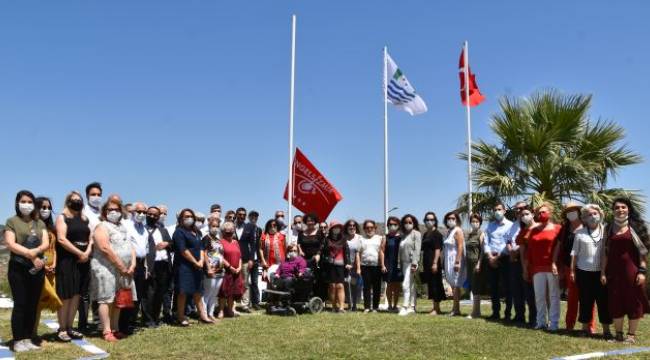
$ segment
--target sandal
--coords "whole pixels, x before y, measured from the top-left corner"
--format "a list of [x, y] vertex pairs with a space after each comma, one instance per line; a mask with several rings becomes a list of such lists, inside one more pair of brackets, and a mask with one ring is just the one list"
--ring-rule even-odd
[[73, 329], [68, 329], [67, 331], [67, 335], [72, 339], [76, 340], [83, 339], [84, 335], [81, 333], [77, 331], [71, 330]]
[[213, 323], [215, 322], [210, 319], [201, 319], [200, 317], [199, 321], [200, 323], [207, 324], [215, 324]]
[[69, 342], [72, 340], [71, 338], [66, 331], [59, 329], [58, 333], [57, 334], [57, 339], [62, 342]]
[[623, 335], [623, 332], [616, 332], [616, 336], [615, 336], [614, 340], [618, 342], [622, 342], [626, 340], [625, 339]]
[[627, 333], [627, 336], [625, 340], [624, 341], [625, 343], [632, 344], [636, 343], [636, 335], [631, 333]]
[[119, 340], [123, 339], [128, 337], [129, 336], [117, 330], [116, 330], [112, 332], [114, 337]]
[[108, 332], [103, 333], [103, 339], [107, 342], [113, 343], [119, 341], [119, 339], [114, 336], [112, 332], [108, 331]]
[[611, 332], [605, 332], [603, 335], [604, 340], [609, 341], [613, 340], [614, 338], [614, 337]]
[[184, 327], [188, 327], [190, 325], [188, 321], [186, 320], [187, 319], [183, 320], [179, 322], [179, 326]]

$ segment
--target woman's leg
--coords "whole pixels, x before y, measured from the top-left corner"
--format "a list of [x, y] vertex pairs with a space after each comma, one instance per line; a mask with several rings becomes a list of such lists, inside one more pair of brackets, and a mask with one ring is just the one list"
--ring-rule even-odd
[[336, 285], [337, 289], [337, 293], [338, 307], [340, 309], [344, 309], [345, 299], [344, 283], [337, 283]]
[[197, 310], [201, 319], [205, 321], [210, 321], [210, 319], [208, 318], [206, 309], [203, 300], [202, 296], [200, 292], [198, 292], [193, 294], [193, 300], [197, 307]]
[[69, 329], [68, 330], [72, 329], [74, 323], [74, 319], [76, 315], [78, 308], [80, 297], [80, 295], [75, 295], [71, 299], [67, 316], [67, 325], [65, 329]]
[[178, 322], [183, 322], [185, 319], [185, 314], [186, 294], [184, 293], [178, 293], [177, 296], [177, 318]]
[[363, 294], [364, 310], [371, 310], [371, 292], [373, 284], [372, 281], [372, 277], [370, 267], [366, 266], [361, 266], [361, 276], [363, 280], [364, 285], [363, 290]]
[[559, 277], [550, 273], [549, 273], [547, 277], [548, 286], [549, 290], [550, 310], [550, 330], [558, 330], [559, 326], [560, 310], [560, 298]]
[[[567, 310], [565, 320], [567, 330], [573, 330], [578, 316], [578, 312], [580, 299], [580, 288], [577, 283], [577, 278], [576, 281], [571, 281], [570, 276], [570, 272], [567, 268], [565, 279], [567, 286]], [[577, 269], [576, 272], [580, 270]], [[580, 309], [582, 306], [580, 304]]]
[[203, 318], [211, 316], [209, 311], [210, 307], [214, 300], [213, 293], [214, 278], [205, 277], [203, 280], [203, 295], [201, 301], [203, 308], [207, 313], [199, 315]]
[[461, 290], [459, 287], [455, 287], [454, 289], [453, 287], [453, 302], [452, 313], [456, 314], [460, 314], [460, 294]]
[[378, 266], [374, 266], [372, 274], [373, 275], [372, 282], [372, 302], [373, 310], [378, 310], [379, 308], [381, 289], [381, 281], [382, 283], [381, 275], [381, 271]]
[[[110, 304], [100, 303], [98, 307], [98, 311], [100, 320], [103, 327], [103, 334], [110, 333], [113, 325], [116, 330], [117, 328], [117, 324], [113, 323], [113, 311], [108, 309]], [[110, 306], [112, 307], [112, 303]]]
[[336, 290], [336, 286], [334, 283], [330, 283], [329, 285], [328, 283], [328, 290], [329, 300], [331, 304], [333, 310], [337, 310], [337, 308], [338, 304], [337, 304], [335, 296]]
[[115, 304], [116, 303], [112, 303], [111, 302], [109, 312], [110, 310], [110, 329], [117, 330], [119, 327], [119, 322], [121, 311], [121, 309], [116, 307]]
[[536, 328], [545, 328], [547, 325], [547, 288], [546, 273], [536, 273], [533, 277], [533, 281], [535, 296], [535, 303], [537, 311], [536, 322]]
[[59, 325], [59, 329], [62, 330], [66, 330], [67, 328], [67, 322], [69, 318], [69, 311], [71, 300], [72, 299], [64, 299], [63, 301], [62, 299], [62, 304], [61, 308], [57, 311], [57, 317]]
[[628, 319], [628, 327], [629, 325], [628, 333], [633, 336], [636, 336], [636, 332], [638, 328], [639, 320], [641, 319]]
[[411, 291], [411, 269], [410, 264], [403, 264], [407, 266], [404, 268], [403, 266], [404, 275], [404, 279], [402, 283], [403, 301], [403, 307], [404, 309], [408, 309], [410, 305]]

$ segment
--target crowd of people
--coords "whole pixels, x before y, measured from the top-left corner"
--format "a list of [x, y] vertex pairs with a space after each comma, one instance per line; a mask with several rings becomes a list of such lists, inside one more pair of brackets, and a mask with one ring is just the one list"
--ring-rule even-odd
[[[494, 207], [487, 225], [479, 213], [463, 218], [455, 210], [444, 214], [441, 225], [434, 211], [424, 214], [422, 227], [415, 216], [389, 217], [384, 230], [372, 220], [322, 223], [314, 214], [296, 215], [288, 225], [283, 211], [278, 211], [262, 227], [258, 226], [259, 213], [241, 207], [223, 214], [220, 204], [212, 204], [207, 215], [189, 208], [178, 211], [172, 225], [167, 225], [168, 209], [166, 205], [125, 204], [118, 194], [105, 197], [100, 183], [90, 183], [84, 193], [70, 192], [56, 217], [51, 199], [23, 190], [16, 195], [14, 216], [6, 221], [4, 238], [11, 255], [7, 272], [14, 303], [11, 319], [14, 351], [18, 352], [39, 349], [38, 325], [42, 309], [57, 311], [59, 327], [55, 336], [61, 343], [81, 338], [90, 331], [89, 316], [107, 342], [115, 342], [134, 333], [137, 327], [157, 327], [164, 323], [190, 327], [189, 316], [207, 325], [262, 308], [258, 281], [290, 280], [308, 270], [314, 275], [313, 293], [329, 303], [333, 312], [386, 310], [405, 317], [416, 312], [419, 284], [423, 284], [432, 303], [430, 315], [442, 315], [440, 304], [451, 295], [453, 305], [449, 316], [461, 316], [460, 300], [466, 290], [474, 301], [468, 318], [481, 318], [481, 293], [489, 286], [492, 313], [488, 318], [556, 332], [560, 327], [560, 301], [562, 289], [567, 290], [566, 330], [573, 330], [580, 323], [579, 335], [592, 336], [595, 331], [596, 308], [605, 340], [634, 342], [639, 321], [650, 309], [645, 289], [646, 261], [650, 239], [645, 223], [634, 206], [627, 198], [618, 198], [610, 205], [614, 220], [605, 224], [605, 213], [598, 205], [569, 203], [558, 212], [550, 202], [534, 207], [521, 200], [510, 211], [500, 202]], [[470, 231], [462, 230], [462, 220], [469, 221]], [[624, 334], [624, 317], [628, 317], [628, 331]]]

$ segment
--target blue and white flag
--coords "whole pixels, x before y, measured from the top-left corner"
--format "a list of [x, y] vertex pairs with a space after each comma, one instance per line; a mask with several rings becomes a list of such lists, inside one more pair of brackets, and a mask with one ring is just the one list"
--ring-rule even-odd
[[412, 116], [424, 113], [428, 110], [426, 105], [422, 98], [415, 92], [415, 90], [390, 56], [386, 52], [387, 60], [386, 58], [387, 71], [386, 76], [387, 80], [386, 89], [386, 94], [387, 100], [397, 107], [407, 112]]

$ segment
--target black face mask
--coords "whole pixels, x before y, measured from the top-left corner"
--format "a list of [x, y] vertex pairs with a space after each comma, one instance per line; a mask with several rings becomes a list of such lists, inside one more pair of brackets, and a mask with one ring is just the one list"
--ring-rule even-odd
[[228, 238], [232, 237], [234, 233], [232, 232], [223, 232], [223, 236], [226, 238]]
[[83, 203], [82, 201], [77, 199], [72, 199], [74, 200], [70, 200], [68, 206], [71, 210], [76, 211], [81, 211], [83, 208]]
[[155, 227], [157, 224], [159, 219], [155, 217], [147, 216], [146, 218], [146, 222], [149, 227]]

